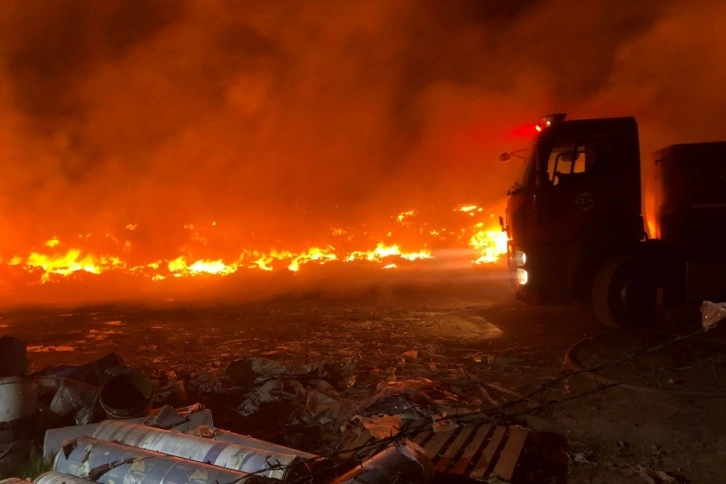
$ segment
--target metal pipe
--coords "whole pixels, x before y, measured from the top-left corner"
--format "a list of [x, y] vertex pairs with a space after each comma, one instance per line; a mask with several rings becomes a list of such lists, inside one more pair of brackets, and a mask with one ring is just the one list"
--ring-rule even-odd
[[94, 432], [92, 437], [100, 440], [118, 442], [129, 446], [174, 456], [194, 461], [207, 463], [222, 467], [282, 480], [289, 479], [293, 481], [310, 476], [314, 470], [305, 461], [293, 453], [259, 449], [239, 444], [216, 441], [212, 439], [167, 431], [133, 423], [109, 420], [102, 423]]
[[110, 484], [122, 482], [132, 482], [136, 484], [229, 484], [243, 483], [247, 484], [270, 483], [270, 479], [259, 475], [255, 475], [149, 451], [128, 446], [80, 436], [70, 445], [60, 451], [56, 457], [53, 467], [54, 471], [104, 484]]

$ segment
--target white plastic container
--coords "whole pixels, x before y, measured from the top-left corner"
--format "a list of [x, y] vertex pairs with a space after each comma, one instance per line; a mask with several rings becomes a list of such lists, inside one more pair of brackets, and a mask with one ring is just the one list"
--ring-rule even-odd
[[29, 417], [36, 413], [38, 409], [38, 388], [35, 381], [26, 377], [15, 376], [0, 378], [0, 423], [11, 423], [17, 420]]

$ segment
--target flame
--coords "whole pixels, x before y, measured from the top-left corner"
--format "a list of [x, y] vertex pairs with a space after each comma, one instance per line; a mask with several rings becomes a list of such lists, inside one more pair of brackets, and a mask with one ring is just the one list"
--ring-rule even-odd
[[355, 251], [348, 255], [345, 260], [349, 262], [357, 260], [365, 260], [373, 262], [380, 262], [385, 258], [393, 256], [397, 256], [404, 259], [412, 261], [420, 259], [429, 259], [433, 258], [431, 252], [426, 249], [424, 249], [418, 252], [402, 252], [397, 244], [387, 246], [383, 243], [379, 242], [375, 249], [367, 251]]
[[81, 271], [95, 274], [99, 274], [105, 270], [116, 268], [125, 268], [125, 264], [121, 260], [116, 257], [110, 256], [103, 256], [97, 257], [89, 254], [83, 255], [80, 249], [69, 249], [65, 254], [53, 256], [49, 256], [44, 254], [33, 252], [26, 258], [14, 257], [9, 261], [8, 265], [22, 265], [30, 271], [37, 270], [43, 271], [41, 278], [41, 282], [48, 282], [53, 274], [65, 276]]
[[[469, 245], [479, 253], [479, 257], [474, 262], [475, 264], [494, 263], [498, 261], [501, 257], [507, 254], [507, 246], [508, 238], [506, 232], [499, 230], [479, 230], [472, 235], [469, 241]], [[474, 228], [480, 229], [484, 226], [482, 223], [477, 223]]]
[[324, 249], [313, 247], [306, 252], [301, 254], [298, 254], [292, 258], [292, 260], [288, 266], [288, 270], [295, 272], [299, 271], [301, 264], [305, 264], [311, 262], [318, 262], [322, 264], [328, 261], [334, 261], [339, 259], [334, 252], [334, 248], [330, 247], [328, 249]]
[[406, 218], [414, 216], [417, 212], [414, 210], [406, 210], [408, 211], [401, 212], [396, 218], [398, 222], [403, 222]]
[[476, 205], [465, 205], [459, 208], [460, 213], [461, 212], [467, 213], [471, 216], [475, 216], [475, 212], [479, 212], [479, 213], [483, 212], [484, 209]]
[[[132, 256], [138, 245], [106, 232], [101, 238], [87, 232], [78, 236], [78, 246], [55, 236], [43, 242], [42, 247], [24, 256], [17, 255], [0, 259], [0, 266], [15, 267], [39, 277], [39, 283], [54, 282], [75, 274], [100, 274], [113, 271], [141, 276], [158, 282], [170, 278], [227, 276], [245, 270], [275, 271], [284, 269], [296, 274], [309, 264], [323, 265], [330, 262], [349, 263], [354, 262], [376, 264], [382, 269], [391, 270], [398, 269], [401, 261], [424, 261], [434, 259], [437, 247], [465, 246], [474, 252], [473, 264], [497, 263], [507, 251], [507, 238], [504, 232], [494, 228], [494, 222], [481, 220], [484, 209], [476, 205], [466, 204], [454, 209], [455, 213], [467, 215], [465, 225], [456, 225], [454, 219], [446, 223], [448, 227], [432, 228], [416, 210], [406, 210], [391, 218], [395, 227], [386, 227], [378, 233], [385, 235], [376, 242], [369, 228], [359, 231], [352, 228], [332, 227], [330, 231], [337, 245], [317, 246], [297, 251], [276, 248], [265, 251], [254, 249], [243, 249], [228, 259], [217, 257], [202, 258], [193, 256], [194, 248], [213, 249], [215, 220], [204, 224], [185, 223], [188, 241], [173, 258], [132, 263], [117, 255]], [[118, 250], [92, 250], [89, 246], [100, 243], [112, 246]], [[122, 227], [127, 231], [136, 231], [139, 225], [130, 223]], [[403, 250], [403, 240], [407, 246], [418, 245], [416, 250]], [[473, 215], [480, 221], [471, 226]], [[75, 246], [60, 253], [58, 248]], [[359, 249], [361, 244], [369, 245], [369, 249]]]
[[236, 264], [228, 265], [224, 263], [221, 259], [212, 261], [208, 260], [198, 260], [189, 265], [184, 257], [181, 256], [168, 263], [168, 270], [176, 277], [180, 277], [184, 275], [197, 276], [195, 275], [206, 274], [227, 275], [236, 272], [237, 268]]

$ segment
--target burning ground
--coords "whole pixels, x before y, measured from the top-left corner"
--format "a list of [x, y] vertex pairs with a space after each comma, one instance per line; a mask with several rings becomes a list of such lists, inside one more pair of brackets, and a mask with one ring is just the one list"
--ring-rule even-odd
[[[454, 230], [449, 248], [468, 249], [472, 235], [496, 229], [504, 194], [520, 167], [496, 161], [498, 152], [525, 147], [532, 122], [548, 111], [565, 110], [574, 115], [635, 115], [640, 120], [646, 151], [670, 142], [714, 139], [724, 132], [711, 115], [723, 112], [723, 63], [715, 62], [724, 50], [721, 4], [704, 2], [695, 7], [681, 0], [649, 1], [614, 7], [609, 2], [527, 1], [486, 4], [471, 0], [448, 1], [446, 7], [413, 1], [300, 3], [160, 1], [87, 1], [29, 2], [9, 0], [0, 15], [0, 164], [0, 271], [34, 272], [31, 278], [3, 277], [4, 299], [15, 289], [59, 273], [98, 272], [110, 268], [157, 278], [192, 273], [229, 273], [241, 268], [297, 267], [309, 261], [365, 259], [391, 253], [436, 254], [434, 231]], [[472, 203], [485, 209], [482, 227], [462, 227], [451, 209]], [[426, 233], [406, 234], [389, 227], [391, 221], [413, 209]], [[680, 83], [678, 72], [688, 72], [688, 84]]]
[[[334, 228], [329, 231], [330, 244], [296, 251], [277, 249], [264, 253], [251, 247], [243, 249], [234, 257], [210, 259], [194, 258], [192, 254], [204, 253], [218, 256], [227, 233], [214, 222], [207, 227], [186, 226], [187, 238], [178, 257], [148, 261], [143, 258], [130, 240], [122, 241], [110, 233], [98, 238], [92, 234], [81, 235], [66, 243], [54, 237], [26, 256], [15, 256], [5, 262], [2, 282], [15, 304], [41, 301], [49, 303], [97, 299], [107, 302], [119, 296], [109, 297], [107, 289], [115, 283], [125, 284], [121, 293], [126, 297], [157, 297], [170, 289], [169, 279], [184, 287], [189, 279], [200, 278], [197, 284], [187, 285], [187, 291], [198, 291], [211, 282], [218, 291], [221, 279], [233, 279], [246, 285], [257, 282], [254, 272], [286, 272], [294, 276], [302, 270], [309, 272], [314, 265], [312, 280], [320, 282], [326, 265], [328, 279], [356, 277], [363, 270], [382, 269], [388, 271], [446, 271], [467, 269], [474, 264], [497, 264], [507, 252], [506, 234], [499, 228], [491, 227], [495, 215], [485, 216], [483, 208], [471, 205], [457, 207], [436, 225], [432, 225], [415, 210], [405, 211], [378, 226], [388, 230], [384, 236], [362, 226], [358, 231], [348, 228]], [[271, 292], [284, 290], [282, 278], [265, 278]], [[82, 298], [62, 291], [70, 284], [74, 285], [73, 291], [84, 288]], [[309, 285], [311, 279], [297, 276], [297, 287]], [[138, 226], [126, 226], [126, 235], [131, 239]], [[405, 241], [405, 246], [420, 246], [416, 251], [402, 250], [400, 241]], [[94, 286], [104, 287], [100, 294], [91, 292]], [[371, 247], [367, 250], [359, 250], [355, 247]]]

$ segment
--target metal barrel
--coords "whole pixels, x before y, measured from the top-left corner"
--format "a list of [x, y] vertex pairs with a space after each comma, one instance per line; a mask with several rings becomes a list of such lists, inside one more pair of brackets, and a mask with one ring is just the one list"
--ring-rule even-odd
[[37, 427], [37, 414], [39, 407], [37, 383], [32, 378], [21, 376], [11, 376], [9, 377], [0, 377], [0, 444], [8, 443], [14, 440], [31, 437]]
[[[46, 430], [43, 445], [43, 457], [51, 461], [66, 441], [71, 441], [80, 436], [91, 436], [96, 429], [102, 424], [98, 423], [56, 428]], [[205, 426], [212, 425], [212, 415], [210, 410], [206, 409], [185, 413], [181, 412], [184, 417], [184, 422], [172, 427], [175, 431], [184, 432], [203, 425]], [[145, 423], [150, 417], [140, 417], [135, 419], [126, 420], [126, 422], [133, 423]]]
[[289, 479], [294, 481], [310, 475], [312, 470], [305, 461], [294, 454], [278, 452], [204, 438], [121, 421], [108, 420], [102, 423], [94, 432], [92, 438], [117, 442], [130, 446], [183, 458], [199, 462], [203, 462], [222, 467], [282, 480]]
[[116, 375], [105, 382], [101, 389], [99, 401], [108, 418], [125, 419], [138, 417], [146, 415], [152, 407], [155, 390], [153, 383], [150, 378], [145, 375], [138, 373], [129, 372]]
[[[94, 482], [83, 478], [51, 471], [44, 473], [32, 481], [35, 484], [87, 484], [90, 482]], [[24, 481], [27, 484], [27, 481]]]
[[87, 437], [79, 437], [73, 443], [73, 447], [61, 450], [55, 458], [53, 470], [58, 472], [104, 484], [111, 484], [123, 482], [138, 484], [230, 484], [236, 483], [255, 484], [272, 482], [268, 478], [242, 472], [140, 449], [121, 444], [108, 442]]
[[424, 450], [412, 441], [405, 440], [401, 442], [397, 442], [371, 457], [335, 480], [333, 484], [386, 484], [392, 482], [412, 482], [424, 484], [432, 483], [434, 479], [434, 471], [432, 463]]
[[18, 376], [0, 377], [0, 423], [9, 423], [35, 414], [38, 410], [38, 387], [34, 380], [28, 377]]

